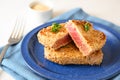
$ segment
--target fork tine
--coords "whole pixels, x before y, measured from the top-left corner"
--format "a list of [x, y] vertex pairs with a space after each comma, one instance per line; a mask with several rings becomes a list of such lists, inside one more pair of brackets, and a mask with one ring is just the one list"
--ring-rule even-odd
[[22, 19], [19, 32], [18, 33], [17, 38], [22, 38], [23, 32], [24, 34], [25, 25], [25, 21], [26, 20]]
[[15, 25], [12, 32], [10, 36], [11, 37], [13, 38], [16, 34], [15, 35], [18, 25], [17, 27], [18, 23], [18, 16], [15, 23]]
[[15, 34], [15, 36], [13, 37], [18, 38], [19, 34], [20, 31], [21, 33], [21, 27], [23, 27], [23, 22], [24, 22], [22, 18], [21, 20], [21, 16], [18, 20], [17, 24], [18, 22], [17, 26], [16, 24], [17, 28]]
[[11, 35], [12, 38], [21, 38], [22, 36], [20, 35], [23, 35], [25, 24], [24, 18], [23, 20], [21, 17], [17, 17], [16, 23], [15, 24], [14, 29]]

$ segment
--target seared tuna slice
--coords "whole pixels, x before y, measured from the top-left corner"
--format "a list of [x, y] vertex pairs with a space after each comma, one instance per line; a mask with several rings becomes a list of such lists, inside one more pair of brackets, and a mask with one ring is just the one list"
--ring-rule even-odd
[[52, 26], [47, 26], [49, 27], [44, 28], [38, 32], [37, 37], [38, 37], [38, 41], [46, 47], [52, 48], [56, 50], [57, 49], [68, 44], [68, 43], [72, 41], [71, 37], [70, 37], [68, 32], [65, 27], [65, 25], [66, 24], [62, 23], [58, 25], [62, 26], [60, 27], [59, 31], [55, 32], [52, 31]]
[[72, 41], [71, 43], [70, 43], [64, 47], [61, 48], [57, 50], [54, 50], [50, 48], [45, 47], [44, 50], [44, 57], [50, 61], [60, 64], [64, 65], [71, 64], [76, 64], [91, 65], [100, 65], [101, 64], [103, 59], [103, 55], [102, 50], [99, 50], [94, 52], [88, 56], [83, 56], [83, 55], [75, 45]]
[[104, 33], [100, 31], [96, 30], [95, 31], [91, 23], [86, 21], [81, 20], [83, 21], [77, 20], [69, 20], [69, 23], [68, 21], [65, 27], [67, 28], [67, 29], [71, 37], [76, 45], [82, 53], [85, 57], [86, 56], [89, 55], [95, 51], [100, 50], [102, 48], [106, 41], [106, 37]]

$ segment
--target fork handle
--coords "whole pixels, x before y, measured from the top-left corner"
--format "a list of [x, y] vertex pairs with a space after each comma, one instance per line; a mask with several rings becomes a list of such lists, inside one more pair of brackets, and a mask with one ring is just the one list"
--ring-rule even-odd
[[0, 57], [0, 64], [1, 64], [5, 54], [7, 50], [10, 45], [11, 44], [9, 44], [5, 45], [5, 46], [1, 52]]

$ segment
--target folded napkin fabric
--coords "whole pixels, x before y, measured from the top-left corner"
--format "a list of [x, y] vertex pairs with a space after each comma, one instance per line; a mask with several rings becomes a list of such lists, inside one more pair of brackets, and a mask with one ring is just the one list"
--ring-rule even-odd
[[[2, 65], [1, 67], [7, 72], [12, 75], [15, 79], [16, 80], [49, 80], [44, 78], [43, 77], [38, 75], [35, 73], [30, 69], [29, 68], [23, 58], [21, 52], [21, 46], [22, 40], [19, 44], [12, 46], [9, 47], [7, 52], [3, 60]], [[73, 9], [59, 16], [54, 18], [51, 20], [50, 21], [60, 20], [67, 19], [82, 19], [91, 21], [104, 24], [104, 25], [109, 26], [109, 25], [113, 27], [109, 27], [115, 29], [116, 29], [117, 32], [120, 33], [120, 27], [112, 23], [96, 17], [90, 15], [85, 12], [80, 8], [76, 8], [74, 9]], [[117, 77], [111, 78], [114, 80], [120, 80], [120, 75], [115, 76]], [[2, 49], [3, 48], [0, 48], [0, 53]]]

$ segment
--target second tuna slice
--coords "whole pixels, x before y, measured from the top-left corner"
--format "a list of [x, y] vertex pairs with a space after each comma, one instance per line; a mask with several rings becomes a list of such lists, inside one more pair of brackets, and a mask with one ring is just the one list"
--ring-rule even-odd
[[[63, 46], [67, 45], [68, 43], [72, 41], [71, 37], [70, 37], [68, 32], [65, 27], [65, 23], [61, 23], [59, 24], [55, 23], [55, 27], [52, 26], [52, 25], [42, 29], [42, 30], [39, 31], [37, 35], [38, 39], [39, 42], [46, 47], [53, 48], [54, 50], [58, 49]], [[58, 29], [57, 28], [59, 28], [59, 32]], [[60, 29], [59, 27], [60, 25]]]
[[65, 26], [67, 30], [69, 33], [69, 34], [76, 45], [82, 53], [85, 57], [86, 56], [89, 55], [95, 51], [100, 50], [104, 45], [106, 41], [106, 37], [104, 33], [100, 31], [96, 30], [94, 30], [93, 26], [90, 22], [82, 20], [69, 20], [66, 24]]

